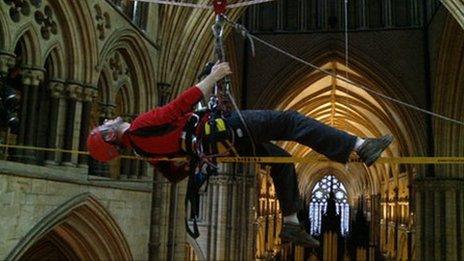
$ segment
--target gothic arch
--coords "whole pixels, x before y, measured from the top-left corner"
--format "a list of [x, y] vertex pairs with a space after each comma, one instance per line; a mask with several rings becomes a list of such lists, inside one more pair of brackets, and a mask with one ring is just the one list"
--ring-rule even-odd
[[43, 63], [41, 53], [42, 53], [41, 42], [39, 36], [39, 34], [35, 28], [31, 23], [27, 23], [17, 31], [16, 37], [14, 39], [14, 46], [11, 48], [16, 48], [17, 44], [22, 40], [24, 44], [24, 53], [22, 54], [24, 59], [23, 64], [25, 66], [36, 67], [40, 67]]
[[[65, 76], [65, 72], [66, 68], [65, 69], [64, 55], [62, 46], [58, 43], [56, 43], [56, 44], [50, 47], [45, 53], [45, 57], [44, 61], [47, 62], [48, 59], [49, 61], [48, 67], [49, 71], [48, 74], [52, 79], [57, 80], [64, 80]], [[45, 68], [45, 64], [42, 66]]]
[[[310, 115], [319, 120], [360, 136], [378, 136], [385, 133], [393, 133], [397, 140], [397, 145], [391, 146], [385, 153], [391, 157], [413, 154], [422, 151], [426, 147], [416, 146], [419, 142], [414, 141], [417, 135], [410, 135], [410, 130], [421, 135], [420, 130], [414, 129], [407, 117], [401, 117], [409, 113], [383, 101], [360, 89], [360, 93], [352, 86], [346, 86], [342, 83], [336, 83], [333, 78], [322, 73], [310, 71], [298, 72], [299, 67], [294, 77], [283, 77], [274, 79], [280, 84], [272, 84], [268, 86], [286, 86], [287, 88], [279, 93], [278, 97], [287, 97], [279, 104], [277, 98], [273, 101], [265, 97], [263, 99], [270, 104], [274, 103], [278, 109], [287, 109], [296, 110], [306, 115]], [[348, 170], [342, 171], [343, 165], [330, 163], [319, 163], [311, 165], [302, 164], [296, 165], [303, 188], [312, 187], [307, 183], [312, 181], [317, 170], [322, 170], [330, 167], [339, 169], [340, 177], [347, 184], [347, 188], [355, 190], [354, 195], [365, 194], [375, 195], [381, 191], [381, 184], [391, 179], [390, 175], [394, 176], [394, 182], [386, 186], [394, 186], [398, 184], [399, 170], [396, 166], [377, 165], [368, 169], [359, 164], [351, 164]], [[357, 82], [362, 82], [369, 86], [380, 86], [359, 73], [354, 65], [349, 68], [344, 67], [340, 58], [336, 58], [330, 62], [325, 64], [317, 63], [324, 68], [342, 75], [349, 74], [349, 78]], [[304, 156], [311, 155], [316, 156], [315, 152], [291, 142], [282, 142], [282, 146], [295, 156]], [[331, 100], [331, 92], [334, 83], [337, 87], [338, 96], [335, 104]], [[334, 56], [324, 54], [320, 59], [325, 62]], [[304, 191], [303, 196], [308, 195], [309, 191]], [[335, 115], [330, 113], [335, 108]]]
[[115, 52], [119, 52], [129, 68], [129, 72], [132, 82], [134, 96], [135, 100], [133, 102], [137, 105], [136, 110], [139, 111], [143, 111], [148, 109], [153, 106], [156, 100], [154, 89], [155, 91], [155, 75], [152, 73], [155, 67], [153, 65], [150, 59], [145, 55], [150, 53], [140, 37], [133, 31], [129, 29], [123, 29], [114, 32], [104, 44], [99, 55], [99, 68], [103, 68], [111, 55]]
[[127, 79], [125, 80], [120, 82], [116, 88], [116, 91], [115, 104], [117, 104], [116, 99], [117, 101], [118, 96], [120, 96], [121, 101], [122, 99], [122, 103], [123, 107], [122, 110], [126, 116], [129, 115], [133, 115], [136, 113], [134, 109], [135, 106], [134, 99], [131, 98], [134, 96], [132, 91], [133, 91], [132, 83], [128, 80]]
[[10, 45], [10, 40], [11, 42], [10, 36], [10, 32], [7, 26], [7, 22], [5, 18], [7, 16], [0, 15], [0, 36], [2, 36], [0, 39], [0, 51], [7, 49]]
[[[292, 62], [284, 68], [280, 72], [275, 78], [268, 83], [266, 89], [255, 107], [262, 108], [277, 108], [282, 109], [282, 105], [290, 103], [296, 96], [305, 90], [308, 86], [326, 76], [325, 74], [315, 71], [309, 67], [305, 66], [298, 62]], [[370, 59], [361, 51], [356, 49], [356, 47], [350, 47], [351, 56], [350, 69], [355, 72], [350, 74], [349, 78], [355, 81], [366, 85], [372, 89], [385, 94], [413, 104], [415, 103], [411, 96], [401, 88], [401, 84], [387, 71], [381, 66]], [[402, 153], [406, 155], [424, 155], [427, 148], [425, 134], [421, 132], [424, 122], [408, 108], [401, 107], [394, 103], [388, 102], [378, 97], [376, 101], [384, 106], [388, 106], [391, 110], [386, 114], [396, 113], [389, 118], [398, 117], [403, 120], [396, 124], [402, 124], [395, 136], [404, 136], [398, 143], [401, 148]], [[343, 51], [343, 44], [325, 40], [313, 45], [314, 47], [308, 50], [301, 56], [312, 61], [315, 65], [323, 67], [332, 61], [344, 64]], [[282, 102], [282, 97], [286, 97], [286, 101]], [[421, 127], [417, 128], [420, 123]], [[369, 93], [370, 96], [375, 97]]]
[[96, 74], [95, 66], [97, 65], [98, 43], [98, 37], [95, 36], [96, 28], [93, 18], [92, 10], [88, 5], [88, 1], [48, 1], [55, 11], [59, 26], [61, 30], [59, 31], [62, 36], [63, 46], [63, 50], [67, 55], [68, 59], [73, 62], [67, 63], [66, 74], [68, 79], [81, 81], [92, 84]]
[[129, 246], [121, 230], [111, 215], [98, 201], [91, 193], [83, 193], [69, 200], [51, 212], [36, 224], [21, 240], [13, 249], [7, 257], [8, 260], [16, 260], [21, 259], [25, 253], [31, 254], [28, 250], [47, 235], [58, 239], [65, 247], [64, 251], [70, 255], [77, 257], [81, 260], [92, 258], [99, 260], [132, 260], [132, 257]]
[[[464, 116], [464, 101], [463, 97], [464, 75], [464, 56], [462, 53], [464, 46], [464, 29], [457, 24], [454, 18], [448, 15], [446, 19], [445, 23], [438, 56], [436, 77], [434, 86], [436, 86], [434, 96], [434, 111], [456, 119], [462, 119]], [[456, 124], [445, 122], [441, 120], [436, 120], [433, 122], [435, 131], [435, 151], [437, 156], [455, 156], [464, 155], [464, 144], [462, 140], [455, 138], [464, 136], [464, 128]], [[464, 173], [464, 166], [460, 165], [451, 166], [437, 166], [438, 173], [450, 173]]]
[[112, 86], [111, 78], [112, 80], [111, 74], [107, 66], [105, 66], [101, 71], [97, 86], [98, 86], [99, 95], [100, 99], [98, 100], [104, 104], [110, 104], [111, 100], [110, 98]]
[[448, 10], [453, 16], [463, 29], [464, 29], [464, 0], [441, 0], [441, 1]]
[[[131, 67], [127, 63], [123, 55], [117, 50], [111, 54], [118, 55], [119, 64], [120, 62], [122, 67], [118, 69], [122, 70], [121, 74], [117, 74], [114, 70], [118, 70], [114, 68], [110, 68], [110, 61], [107, 60], [100, 72], [100, 76], [98, 81], [99, 95], [102, 103], [116, 106], [116, 101], [118, 97], [122, 99], [124, 107], [122, 111], [127, 114], [135, 114], [137, 111], [137, 105], [141, 104], [138, 95], [139, 89], [134, 87], [134, 76], [131, 76]], [[117, 59], [113, 57], [110, 59]], [[118, 96], [122, 95], [122, 97]]]
[[[285, 66], [268, 84], [256, 106], [260, 107], [296, 110], [304, 114], [312, 116], [321, 121], [335, 126], [360, 136], [377, 136], [385, 132], [393, 133], [397, 142], [386, 151], [388, 156], [424, 155], [427, 148], [425, 134], [422, 127], [424, 123], [417, 113], [413, 113], [409, 108], [401, 107], [396, 104], [382, 99], [368, 92], [358, 88], [361, 92], [356, 91], [355, 86], [347, 87], [345, 83], [336, 80], [337, 93], [343, 92], [337, 98], [336, 102], [331, 102], [331, 95], [330, 91], [333, 86], [327, 75], [295, 62]], [[401, 100], [414, 104], [412, 97], [402, 88], [400, 83], [387, 71], [381, 65], [377, 64], [355, 47], [350, 48], [352, 58], [348, 69], [344, 66], [343, 49], [343, 43], [324, 40], [314, 45], [301, 56], [308, 59], [310, 57], [314, 64], [328, 70], [344, 76], [348, 74], [349, 79], [367, 86], [376, 91]], [[395, 181], [391, 184], [398, 184], [399, 170], [397, 166], [389, 166], [376, 165], [368, 170], [360, 168], [355, 169], [368, 174], [360, 176], [355, 174], [354, 179], [367, 184], [361, 189], [365, 193], [377, 194], [380, 190], [380, 184], [390, 179], [390, 174], [394, 175]], [[283, 142], [282, 146], [295, 156], [316, 155], [312, 151], [295, 143]], [[315, 167], [300, 163], [297, 167], [299, 174], [313, 175]], [[332, 165], [325, 163], [319, 163], [317, 168], [322, 169]], [[335, 108], [335, 114], [330, 116], [332, 108]]]

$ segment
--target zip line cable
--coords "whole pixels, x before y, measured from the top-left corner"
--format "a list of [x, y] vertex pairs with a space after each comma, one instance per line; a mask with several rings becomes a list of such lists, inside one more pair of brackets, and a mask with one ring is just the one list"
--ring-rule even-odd
[[355, 82], [347, 78], [331, 72], [307, 61], [280, 48], [250, 33], [247, 30], [244, 26], [235, 22], [231, 21], [228, 17], [224, 16], [228, 24], [233, 27], [243, 35], [247, 35], [247, 37], [251, 38], [256, 41], [282, 54], [287, 56], [308, 66], [318, 71], [347, 83], [351, 84], [362, 89], [366, 91], [374, 94], [387, 100], [391, 101], [432, 116], [451, 122], [464, 126], [464, 122], [459, 120], [455, 119], [433, 112], [408, 103], [395, 98], [393, 98], [382, 93], [371, 89], [361, 84]]
[[[133, 1], [138, 1], [152, 3], [167, 5], [175, 6], [188, 7], [202, 9], [214, 9], [213, 5], [203, 4], [199, 4], [180, 2], [164, 0], [130, 0]], [[248, 1], [232, 4], [228, 4], [226, 8], [228, 9], [233, 8], [243, 7], [246, 6], [275, 1], [276, 0], [251, 0], [253, 1]]]

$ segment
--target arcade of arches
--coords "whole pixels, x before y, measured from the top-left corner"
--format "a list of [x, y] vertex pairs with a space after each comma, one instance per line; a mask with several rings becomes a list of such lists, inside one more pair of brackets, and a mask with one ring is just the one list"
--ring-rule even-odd
[[[328, 162], [295, 165], [299, 181], [299, 190], [304, 206], [298, 216], [307, 230], [320, 240], [322, 247], [311, 249], [280, 242], [281, 218], [279, 202], [269, 174], [272, 166], [247, 164], [221, 164], [219, 175], [211, 178], [208, 189], [201, 196], [198, 223], [201, 235], [196, 241], [187, 235], [184, 226], [186, 181], [172, 185], [150, 165], [139, 160], [117, 159], [105, 165], [94, 161], [86, 155], [0, 147], [0, 260], [38, 259], [159, 260], [249, 260], [253, 259], [316, 260], [413, 260], [464, 260], [464, 165], [437, 165], [377, 164], [369, 168], [358, 163], [344, 165]], [[215, 17], [208, 11], [125, 0], [0, 0], [0, 72], [3, 85], [13, 88], [21, 97], [16, 110], [19, 121], [15, 126], [0, 125], [0, 144], [18, 145], [86, 151], [85, 139], [90, 129], [107, 118], [120, 115], [129, 121], [139, 113], [166, 103], [195, 82], [197, 74], [212, 57], [213, 38], [210, 29]], [[464, 0], [348, 0], [348, 55], [346, 60], [343, 1], [277, 0], [257, 6], [228, 10], [229, 17], [246, 25], [252, 33], [314, 64], [393, 98], [463, 121], [464, 117]], [[392, 133], [396, 141], [384, 152], [386, 157], [417, 156], [464, 156], [464, 128], [460, 125], [431, 117], [380, 97], [374, 93], [312, 69], [257, 43], [255, 57], [251, 56], [249, 43], [228, 29], [225, 48], [234, 73], [232, 79], [233, 92], [241, 108], [294, 110], [361, 137], [369, 137]], [[277, 142], [294, 156], [316, 155], [310, 149], [291, 142]]]

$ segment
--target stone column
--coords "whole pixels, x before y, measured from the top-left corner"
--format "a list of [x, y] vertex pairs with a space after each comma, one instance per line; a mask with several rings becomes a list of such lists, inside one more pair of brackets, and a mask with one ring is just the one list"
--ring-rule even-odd
[[[185, 212], [183, 203], [185, 199], [186, 192], [187, 186], [187, 180], [185, 179], [177, 184], [173, 184], [172, 189], [175, 191], [171, 195], [175, 196], [177, 204], [176, 204], [173, 209], [171, 222], [172, 220], [172, 228], [171, 226], [173, 238], [168, 241], [172, 242], [171, 247], [172, 253], [168, 256], [169, 260], [185, 260], [186, 252], [186, 237], [187, 235], [185, 227]], [[173, 204], [173, 199], [170, 200], [171, 204]]]
[[256, 174], [259, 170], [258, 164], [248, 164], [243, 167], [246, 171], [244, 175], [246, 179], [244, 183], [245, 183], [245, 187], [246, 199], [244, 206], [244, 215], [247, 215], [246, 226], [241, 232], [245, 235], [243, 239], [245, 251], [242, 258], [248, 260], [254, 258], [256, 249], [255, 248], [256, 243], [256, 239], [255, 235], [257, 230], [255, 224], [256, 209], [258, 198], [257, 183]]
[[393, 13], [391, 0], [385, 0], [382, 7], [384, 8], [383, 13], [385, 16], [385, 27], [393, 27], [394, 23], [393, 18]]
[[[82, 95], [85, 87], [81, 84], [73, 82], [69, 82], [66, 84], [65, 91], [68, 99], [68, 103], [66, 115], [66, 120], [65, 139], [64, 143], [67, 150], [79, 150], [79, 141], [81, 124], [82, 108]], [[78, 163], [78, 154], [72, 154], [66, 153], [64, 156], [64, 160], [63, 165], [72, 167], [76, 167]]]
[[[37, 125], [38, 109], [39, 88], [40, 84], [44, 78], [44, 70], [34, 70], [30, 69], [23, 72], [23, 84], [29, 87], [29, 95], [27, 99], [28, 106], [27, 111], [27, 118], [25, 144], [31, 146], [35, 146], [36, 144]], [[30, 150], [26, 151], [26, 155], [32, 158], [27, 162], [35, 163], [35, 158], [37, 154], [35, 150]]]
[[299, 30], [304, 31], [308, 29], [308, 22], [309, 18], [308, 18], [311, 14], [309, 13], [309, 9], [308, 7], [309, 1], [300, 1], [299, 6]]
[[397, 186], [394, 189], [394, 200], [393, 198], [394, 203], [394, 207], [393, 211], [394, 215], [392, 222], [395, 222], [393, 223], [394, 231], [394, 236], [393, 241], [394, 239], [394, 245], [393, 249], [396, 257], [397, 256], [399, 255], [398, 251], [399, 231], [400, 213], [399, 196], [399, 190]]
[[165, 260], [167, 257], [167, 241], [166, 236], [168, 233], [168, 223], [169, 213], [168, 213], [170, 198], [167, 189], [170, 185], [169, 181], [160, 173], [156, 170], [153, 175], [153, 189], [152, 196], [151, 219], [150, 231], [149, 252], [149, 261], [161, 260]]
[[439, 260], [463, 260], [464, 256], [464, 197], [464, 180], [460, 179], [448, 179], [424, 178], [415, 181], [416, 209], [416, 232], [415, 236], [416, 254], [415, 259], [420, 260], [438, 259]]
[[[20, 124], [19, 131], [17, 140], [19, 145], [35, 146], [36, 122], [36, 117], [39, 115], [36, 113], [38, 94], [38, 87], [44, 76], [44, 71], [36, 69], [23, 69], [21, 78], [22, 82]], [[32, 163], [36, 160], [34, 156], [36, 151], [30, 150], [16, 150], [15, 157], [21, 161]]]
[[14, 53], [10, 53], [2, 51], [0, 51], [0, 73], [1, 75], [5, 75], [8, 73], [9, 69], [13, 67], [15, 64], [16, 55]]
[[279, 31], [283, 31], [284, 27], [284, 18], [285, 20], [284, 11], [284, 5], [283, 1], [278, 1], [275, 3], [276, 9], [275, 8], [276, 16], [276, 30]]
[[[50, 91], [51, 99], [50, 123], [49, 144], [51, 148], [63, 149], [64, 133], [66, 114], [66, 105], [65, 94], [64, 89], [65, 89], [63, 81], [51, 80], [48, 87]], [[62, 157], [62, 152], [49, 152], [46, 158], [45, 165], [57, 165], [61, 163]]]
[[[90, 126], [90, 121], [93, 102], [97, 99], [98, 95], [98, 91], [97, 87], [91, 86], [85, 86], [83, 93], [83, 102], [81, 119], [81, 123], [79, 143], [79, 151], [85, 151], [87, 150], [86, 146], [86, 142], [89, 131], [92, 126]], [[88, 168], [88, 156], [84, 155], [79, 155], [78, 166], [81, 168]]]

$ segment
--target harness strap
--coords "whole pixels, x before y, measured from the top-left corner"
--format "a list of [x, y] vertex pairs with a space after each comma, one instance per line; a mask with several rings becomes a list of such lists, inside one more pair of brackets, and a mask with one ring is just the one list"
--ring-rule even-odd
[[[197, 218], [199, 214], [199, 205], [200, 201], [199, 188], [202, 185], [197, 185], [195, 181], [195, 174], [196, 168], [199, 162], [197, 158], [192, 158], [189, 163], [189, 178], [188, 182], [186, 195], [185, 200], [185, 225], [187, 233], [194, 239], [198, 238], [200, 234], [197, 223]], [[193, 221], [193, 232], [188, 223], [188, 208], [190, 202], [190, 217]]]

